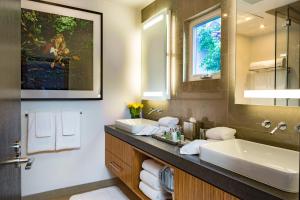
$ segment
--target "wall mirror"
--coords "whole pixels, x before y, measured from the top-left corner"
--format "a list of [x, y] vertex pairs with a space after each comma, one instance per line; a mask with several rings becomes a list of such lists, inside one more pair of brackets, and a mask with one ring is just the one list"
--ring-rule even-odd
[[158, 13], [143, 23], [142, 28], [142, 80], [142, 99], [149, 100], [162, 100], [170, 98], [170, 47], [170, 39], [169, 35], [170, 29], [170, 11], [165, 10]]
[[237, 0], [236, 31], [236, 76], [235, 99], [235, 104], [261, 105], [282, 106], [300, 106], [300, 80], [299, 76], [300, 72], [300, 15], [300, 0]]

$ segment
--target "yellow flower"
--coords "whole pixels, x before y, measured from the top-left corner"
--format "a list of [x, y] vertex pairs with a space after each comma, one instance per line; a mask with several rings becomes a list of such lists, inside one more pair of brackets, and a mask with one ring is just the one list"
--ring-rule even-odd
[[136, 109], [140, 108], [141, 109], [145, 106], [141, 103], [136, 103], [138, 102], [129, 104], [128, 105], [127, 107], [130, 109], [132, 108]]

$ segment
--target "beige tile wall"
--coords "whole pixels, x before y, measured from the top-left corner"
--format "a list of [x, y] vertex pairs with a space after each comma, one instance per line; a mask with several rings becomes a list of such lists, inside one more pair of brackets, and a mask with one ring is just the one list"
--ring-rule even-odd
[[[144, 115], [144, 117], [149, 118], [158, 119], [159, 117], [169, 115], [176, 116], [183, 120], [187, 119], [192, 116], [201, 121], [205, 121], [208, 126], [218, 126], [223, 125], [233, 127], [238, 129], [238, 137], [241, 138], [287, 148], [299, 150], [299, 135], [294, 131], [293, 127], [300, 122], [300, 108], [275, 107], [259, 106], [236, 105], [234, 101], [235, 75], [235, 4], [233, 0], [170, 0], [157, 0], [150, 5], [142, 10], [142, 21], [164, 8], [170, 8], [176, 20], [176, 76], [175, 85], [173, 85], [175, 92], [172, 96], [171, 100], [165, 101], [142, 101], [145, 105], [144, 112], [146, 114], [150, 107], [162, 107], [165, 111], [161, 114], [154, 114], [150, 116]], [[222, 76], [221, 80], [204, 81], [185, 83], [182, 82], [183, 38], [183, 24], [184, 20], [220, 2], [222, 6], [222, 13], [227, 13], [228, 17], [224, 18], [223, 22], [222, 37]], [[264, 129], [258, 124], [265, 119], [271, 119], [274, 127], [281, 120], [288, 122], [288, 131], [271, 136], [268, 131]]]

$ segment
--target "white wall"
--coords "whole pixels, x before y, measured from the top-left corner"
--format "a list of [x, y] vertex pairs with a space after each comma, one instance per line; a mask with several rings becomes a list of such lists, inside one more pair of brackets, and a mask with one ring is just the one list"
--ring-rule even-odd
[[67, 151], [58, 153], [48, 153], [32, 155], [35, 160], [31, 170], [26, 171], [22, 168], [22, 194], [23, 196], [52, 190], [112, 178], [107, 170], [104, 163], [104, 125], [114, 123], [114, 119], [129, 117], [129, 114], [126, 108], [127, 103], [139, 100], [140, 92], [140, 51], [139, 14], [138, 10], [114, 3], [108, 0], [56, 0], [55, 2], [63, 4], [102, 12], [104, 17], [104, 56], [103, 60], [104, 64], [104, 101], [66, 101], [44, 102], [22, 102], [22, 136], [23, 150], [24, 156], [26, 151], [27, 121], [24, 115], [26, 112], [35, 111], [79, 110], [83, 112], [82, 121], [82, 145], [80, 150]]

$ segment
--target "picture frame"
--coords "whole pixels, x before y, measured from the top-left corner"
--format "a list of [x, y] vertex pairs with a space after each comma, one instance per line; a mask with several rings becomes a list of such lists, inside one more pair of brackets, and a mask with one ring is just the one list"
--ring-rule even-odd
[[22, 13], [21, 34], [21, 41], [22, 57], [21, 62], [22, 68], [21, 97], [22, 100], [103, 100], [103, 14], [99, 12], [48, 2], [36, 0], [21, 0]]

